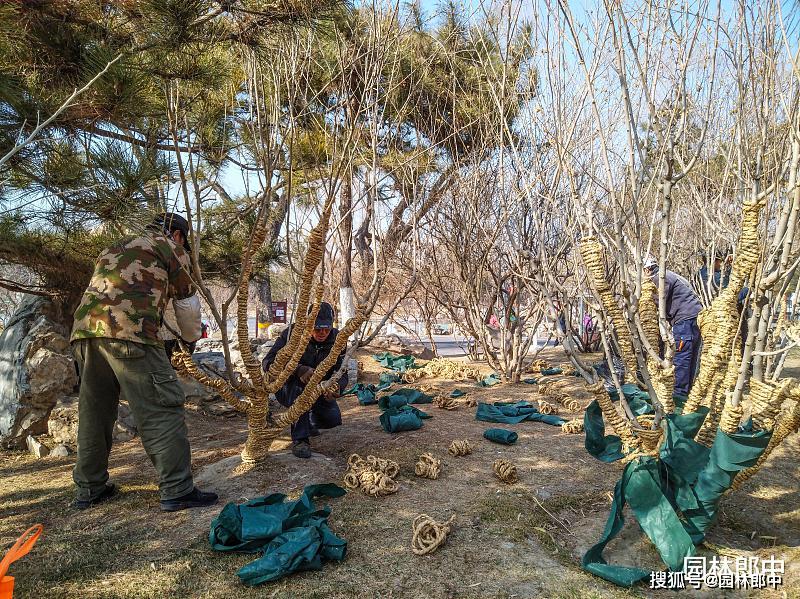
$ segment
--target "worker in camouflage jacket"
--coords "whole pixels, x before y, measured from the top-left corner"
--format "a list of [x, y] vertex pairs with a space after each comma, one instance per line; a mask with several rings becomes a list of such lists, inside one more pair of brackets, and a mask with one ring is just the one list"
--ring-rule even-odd
[[76, 508], [85, 509], [114, 495], [116, 486], [108, 482], [108, 463], [120, 395], [128, 401], [144, 447], [158, 474], [162, 510], [171, 511], [214, 504], [218, 498], [214, 493], [202, 493], [193, 485], [190, 452], [183, 407], [185, 395], [159, 338], [164, 309], [171, 300], [182, 339], [186, 342], [196, 341], [201, 335], [200, 304], [189, 273], [188, 222], [178, 214], [166, 213], [156, 218], [143, 235], [125, 237], [104, 250], [97, 260], [92, 278], [75, 313], [71, 340], [80, 372], [78, 454], [73, 476], [77, 489]]

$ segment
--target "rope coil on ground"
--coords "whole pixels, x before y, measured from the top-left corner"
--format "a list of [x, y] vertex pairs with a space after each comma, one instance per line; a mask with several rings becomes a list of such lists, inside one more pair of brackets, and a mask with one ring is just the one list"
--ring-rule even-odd
[[494, 472], [497, 478], [508, 484], [512, 484], [518, 482], [517, 469], [515, 465], [508, 461], [503, 459], [499, 459], [494, 462], [493, 467]]
[[458, 380], [470, 379], [475, 380], [480, 380], [482, 376], [479, 370], [461, 362], [440, 358], [434, 358], [426, 363], [422, 368], [410, 370], [403, 374], [402, 378], [405, 383], [413, 383], [422, 378], [427, 377], [437, 377]]
[[456, 518], [452, 516], [446, 522], [442, 523], [437, 522], [426, 514], [420, 514], [414, 520], [412, 524], [412, 542], [411, 544], [413, 553], [417, 555], [425, 555], [433, 552], [445, 542], [447, 536], [450, 532], [450, 526]]
[[358, 489], [368, 496], [379, 497], [391, 494], [398, 490], [399, 486], [393, 479], [399, 471], [399, 466], [396, 462], [370, 455], [365, 459], [357, 454], [352, 454], [348, 459], [348, 469], [343, 478], [343, 482], [348, 489]]
[[561, 426], [562, 432], [570, 434], [581, 434], [584, 430], [584, 423], [582, 419], [573, 419], [562, 424]]
[[543, 399], [539, 399], [538, 402], [538, 409], [541, 414], [548, 415], [558, 415], [558, 409], [555, 405], [550, 403]]
[[561, 403], [567, 411], [571, 412], [575, 412], [582, 411], [583, 407], [580, 401], [568, 395], [563, 394], [560, 399]]
[[419, 457], [415, 467], [415, 474], [420, 477], [428, 478], [434, 480], [438, 479], [441, 469], [441, 461], [429, 453], [424, 453]]
[[461, 403], [456, 399], [442, 394], [438, 394], [435, 398], [433, 402], [435, 406], [441, 409], [448, 410], [453, 410], [458, 408]]
[[468, 440], [453, 440], [451, 444], [448, 449], [449, 453], [454, 456], [464, 456], [472, 453], [472, 446]]

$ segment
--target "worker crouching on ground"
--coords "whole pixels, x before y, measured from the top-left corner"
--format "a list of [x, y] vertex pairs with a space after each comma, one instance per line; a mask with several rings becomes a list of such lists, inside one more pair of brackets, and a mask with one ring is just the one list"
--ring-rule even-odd
[[[330, 353], [339, 332], [333, 326], [334, 313], [332, 306], [326, 302], [321, 302], [313, 333], [295, 371], [276, 393], [276, 399], [282, 405], [288, 407], [292, 405], [304, 390], [315, 369]], [[291, 429], [293, 445], [292, 452], [298, 458], [311, 458], [309, 437], [319, 435], [319, 429], [333, 428], [342, 424], [340, 409], [336, 400], [349, 383], [346, 371], [336, 384], [331, 384], [309, 411], [301, 415]], [[266, 373], [280, 349], [287, 344], [292, 326], [283, 331], [264, 359], [262, 365]], [[342, 351], [334, 365], [325, 376], [326, 381], [341, 367], [344, 356]]]
[[[681, 395], [688, 395], [697, 372], [701, 343], [701, 337], [697, 322], [697, 317], [702, 307], [700, 300], [691, 287], [689, 281], [672, 271], [666, 270], [665, 285], [666, 317], [672, 329], [676, 350], [673, 360], [675, 381], [674, 392]], [[645, 269], [656, 285], [658, 285], [658, 266], [654, 258], [650, 257], [645, 261]], [[658, 296], [654, 295], [654, 300], [658, 305]]]
[[186, 342], [196, 341], [201, 335], [200, 303], [189, 275], [188, 224], [179, 214], [167, 213], [156, 218], [143, 235], [125, 237], [102, 252], [97, 261], [92, 279], [75, 314], [71, 338], [80, 373], [78, 455], [73, 477], [78, 489], [74, 507], [85, 509], [114, 495], [117, 487], [108, 483], [108, 463], [120, 395], [128, 401], [143, 445], [158, 474], [162, 511], [173, 511], [210, 505], [217, 501], [217, 494], [200, 492], [193, 484], [190, 450], [183, 408], [185, 395], [158, 336], [165, 307], [171, 299], [180, 334]]

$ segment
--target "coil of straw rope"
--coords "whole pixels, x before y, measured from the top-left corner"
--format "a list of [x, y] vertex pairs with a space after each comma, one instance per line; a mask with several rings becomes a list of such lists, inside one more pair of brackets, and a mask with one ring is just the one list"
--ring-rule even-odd
[[420, 368], [407, 371], [402, 377], [404, 382], [409, 383], [413, 383], [420, 379], [427, 377], [437, 377], [455, 380], [479, 380], [482, 378], [479, 370], [463, 363], [441, 358], [434, 358]]
[[450, 532], [450, 527], [455, 519], [455, 515], [443, 523], [438, 523], [426, 514], [421, 514], [416, 517], [412, 523], [412, 540], [411, 544], [413, 553], [417, 555], [425, 555], [433, 552], [441, 546], [445, 541], [447, 536]]
[[493, 470], [497, 478], [503, 482], [508, 484], [512, 484], [518, 482], [517, 474], [517, 470], [515, 465], [508, 461], [503, 459], [498, 459], [493, 464]]
[[752, 413], [753, 425], [756, 430], [773, 430], [777, 416], [785, 398], [787, 386], [791, 383], [791, 379], [787, 379], [778, 383], [759, 381], [751, 379], [750, 384], [751, 391], [750, 396], [752, 404], [751, 411]]
[[527, 372], [534, 374], [540, 373], [542, 369], [550, 368], [550, 365], [548, 361], [543, 359], [538, 359], [531, 362], [526, 368]]
[[550, 403], [542, 399], [538, 401], [538, 409], [541, 414], [548, 415], [558, 415], [558, 409], [555, 405]]
[[454, 456], [464, 456], [468, 455], [472, 453], [472, 446], [468, 440], [453, 440], [448, 449], [449, 453]]
[[343, 482], [348, 489], [358, 489], [367, 496], [379, 497], [391, 494], [397, 491], [400, 486], [392, 479], [399, 471], [399, 465], [395, 462], [370, 455], [365, 459], [357, 454], [352, 454], [348, 459], [348, 469], [343, 478]]
[[435, 406], [441, 409], [448, 410], [453, 410], [458, 408], [462, 403], [456, 399], [442, 394], [438, 394], [435, 398], [433, 402]]
[[441, 461], [429, 453], [424, 453], [419, 457], [415, 467], [415, 474], [420, 477], [428, 478], [434, 480], [438, 479], [441, 468]]
[[575, 412], [580, 411], [583, 409], [581, 402], [575, 398], [565, 394], [563, 394], [560, 398], [561, 403], [567, 411], [571, 412]]
[[636, 430], [637, 436], [642, 440], [641, 447], [644, 452], [657, 455], [659, 447], [661, 443], [663, 435], [663, 429], [659, 427], [653, 429], [654, 416], [650, 415], [637, 416], [637, 421], [644, 427]]
[[479, 401], [475, 398], [470, 396], [465, 398], [461, 400], [463, 405], [467, 407], [476, 407]]
[[574, 419], [563, 423], [561, 426], [562, 432], [570, 434], [578, 434], [584, 432], [584, 424], [582, 419]]

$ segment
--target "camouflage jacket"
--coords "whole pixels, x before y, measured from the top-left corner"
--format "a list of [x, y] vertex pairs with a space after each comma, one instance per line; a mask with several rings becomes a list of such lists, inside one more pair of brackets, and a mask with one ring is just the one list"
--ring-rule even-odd
[[151, 345], [160, 345], [159, 334], [165, 306], [170, 299], [184, 299], [193, 295], [195, 291], [189, 274], [190, 263], [188, 254], [171, 240], [162, 235], [155, 234], [138, 237], [126, 237], [104, 250], [97, 260], [92, 278], [75, 313], [71, 340], [102, 337], [120, 339]]

